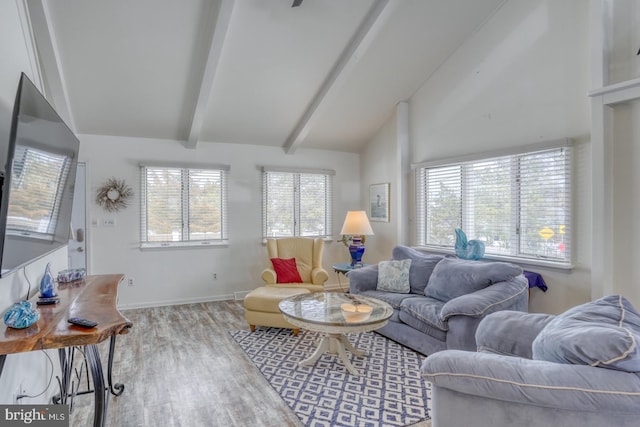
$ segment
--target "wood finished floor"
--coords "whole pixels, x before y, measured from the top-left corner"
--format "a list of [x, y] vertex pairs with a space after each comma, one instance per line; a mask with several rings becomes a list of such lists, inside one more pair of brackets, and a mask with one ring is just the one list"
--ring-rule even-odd
[[[264, 427], [302, 426], [300, 421], [247, 358], [228, 331], [249, 328], [244, 319], [244, 309], [240, 301], [220, 301], [207, 303], [128, 310], [122, 312], [134, 325], [130, 334], [118, 337], [113, 369], [114, 382], [125, 383], [123, 396], [109, 398], [107, 426], [118, 427], [143, 426], [221, 426]], [[77, 396], [71, 419], [71, 426], [91, 426], [93, 422], [93, 395]], [[104, 343], [99, 347], [106, 375], [108, 344]], [[429, 427], [431, 422], [422, 422], [413, 427]]]

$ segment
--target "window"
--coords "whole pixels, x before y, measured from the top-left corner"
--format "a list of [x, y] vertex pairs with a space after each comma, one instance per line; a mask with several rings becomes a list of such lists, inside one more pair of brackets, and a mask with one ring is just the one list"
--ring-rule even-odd
[[291, 237], [295, 236], [308, 237], [330, 237], [332, 233], [332, 177], [335, 172], [324, 170], [292, 170], [268, 168], [263, 168], [263, 238]]
[[141, 243], [142, 247], [207, 245], [218, 243], [224, 243], [228, 240], [226, 219], [227, 213], [227, 182], [228, 166], [208, 167], [170, 167], [141, 165], [142, 176]]
[[571, 262], [570, 236], [571, 232], [571, 146], [557, 146], [522, 153], [455, 163], [443, 163], [419, 166], [416, 171], [417, 245], [452, 250], [455, 243], [455, 227], [464, 230], [469, 239], [477, 239], [485, 242], [485, 254], [522, 260], [534, 260], [569, 266]]

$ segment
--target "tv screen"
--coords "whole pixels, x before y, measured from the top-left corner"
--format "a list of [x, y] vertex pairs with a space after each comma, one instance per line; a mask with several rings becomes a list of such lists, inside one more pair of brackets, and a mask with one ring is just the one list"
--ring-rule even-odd
[[0, 164], [4, 169], [0, 171], [1, 191], [0, 210], [0, 277], [5, 275], [67, 244], [69, 239], [70, 225], [79, 142], [77, 138], [27, 76], [22, 72], [16, 94], [9, 140], [0, 146]]

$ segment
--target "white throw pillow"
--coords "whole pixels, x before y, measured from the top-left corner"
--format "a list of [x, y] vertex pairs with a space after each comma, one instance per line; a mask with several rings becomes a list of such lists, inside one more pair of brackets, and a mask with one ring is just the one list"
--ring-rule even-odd
[[378, 269], [377, 290], [382, 291], [398, 293], [410, 293], [410, 288], [409, 275], [411, 263], [411, 259], [405, 259], [403, 260], [399, 260], [383, 261], [378, 264]]

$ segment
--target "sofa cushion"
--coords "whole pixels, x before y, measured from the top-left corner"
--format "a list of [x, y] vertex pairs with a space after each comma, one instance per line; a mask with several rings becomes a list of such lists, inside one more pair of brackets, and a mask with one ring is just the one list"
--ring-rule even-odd
[[532, 359], [532, 343], [537, 336], [555, 316], [550, 314], [521, 312], [508, 310], [503, 310], [488, 314], [479, 324], [475, 336], [478, 351]]
[[414, 298], [409, 298], [402, 301], [400, 308], [400, 319], [415, 329], [425, 333], [431, 328], [435, 328], [441, 331], [448, 331], [448, 326], [447, 322], [442, 320], [440, 316], [440, 311], [445, 303], [441, 301], [428, 297], [422, 296], [417, 296]]
[[610, 295], [573, 308], [557, 316], [547, 324], [532, 343], [533, 359], [568, 364], [582, 364], [631, 372], [640, 372], [640, 315], [625, 297], [619, 295]]
[[295, 258], [286, 259], [276, 258], [271, 258], [272, 264], [277, 276], [277, 283], [302, 283], [303, 281], [297, 269]]
[[516, 265], [504, 262], [489, 262], [465, 260], [449, 256], [445, 256], [435, 267], [425, 290], [425, 296], [434, 298], [445, 302], [460, 296], [474, 292], [499, 282], [511, 280], [522, 273], [522, 268]]
[[404, 299], [419, 297], [414, 294], [405, 294], [373, 290], [360, 292], [358, 295], [361, 295], [381, 300], [389, 304], [395, 310], [399, 310]]
[[411, 259], [406, 259], [404, 260], [400, 260], [382, 261], [378, 263], [377, 290], [398, 293], [409, 293], [410, 289], [409, 278], [409, 271], [411, 264]]
[[411, 264], [409, 274], [410, 293], [423, 295], [430, 277], [436, 265], [439, 261], [443, 259], [443, 255], [426, 254], [415, 249], [403, 245], [399, 245], [393, 248], [392, 255], [393, 260], [411, 259]]

